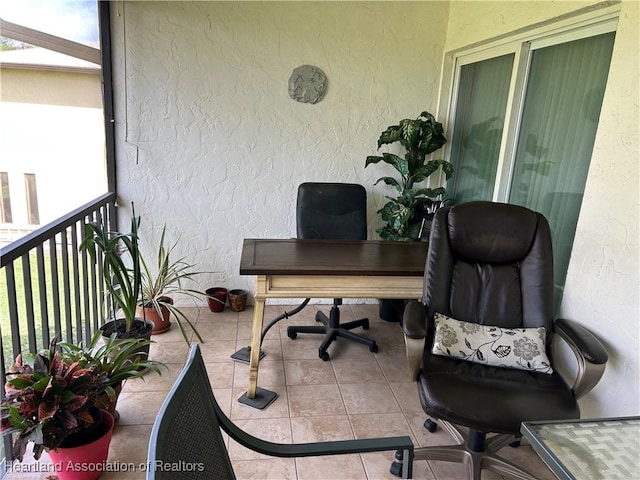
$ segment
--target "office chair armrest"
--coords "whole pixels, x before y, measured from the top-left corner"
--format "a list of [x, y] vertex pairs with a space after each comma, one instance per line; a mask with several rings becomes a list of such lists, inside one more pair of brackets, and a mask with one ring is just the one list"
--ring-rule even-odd
[[591, 390], [598, 382], [604, 373], [608, 357], [607, 351], [598, 339], [587, 329], [578, 323], [565, 319], [557, 319], [554, 323], [554, 330], [567, 344], [575, 355], [578, 365], [578, 371], [572, 389], [576, 398], [580, 398]]
[[409, 370], [409, 379], [413, 381], [417, 380], [423, 356], [426, 336], [426, 313], [424, 305], [417, 301], [412, 301], [407, 303], [403, 316], [403, 330], [405, 337], [405, 344]]
[[411, 301], [406, 304], [403, 316], [403, 323], [402, 325], [405, 336], [414, 339], [424, 339], [426, 336], [426, 313], [424, 305], [417, 301]]

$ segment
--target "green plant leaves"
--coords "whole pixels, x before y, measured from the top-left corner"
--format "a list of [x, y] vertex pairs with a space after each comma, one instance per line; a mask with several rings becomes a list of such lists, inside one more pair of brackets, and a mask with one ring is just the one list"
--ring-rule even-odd
[[453, 166], [445, 160], [426, 160], [426, 156], [442, 147], [446, 142], [442, 125], [428, 111], [423, 111], [417, 119], [401, 119], [397, 125], [389, 126], [378, 138], [378, 149], [383, 145], [398, 142], [406, 150], [404, 158], [388, 152], [378, 156], [367, 156], [364, 168], [370, 165], [382, 162], [392, 165], [401, 176], [400, 180], [389, 177], [381, 177], [374, 184], [383, 183], [396, 189], [399, 194], [396, 198], [387, 197], [390, 201], [378, 211], [386, 225], [376, 231], [382, 238], [388, 240], [416, 240], [420, 230], [420, 221], [413, 218], [416, 199], [420, 197], [437, 197], [446, 194], [445, 187], [413, 189], [414, 184], [422, 182], [441, 168], [447, 179], [453, 174]]

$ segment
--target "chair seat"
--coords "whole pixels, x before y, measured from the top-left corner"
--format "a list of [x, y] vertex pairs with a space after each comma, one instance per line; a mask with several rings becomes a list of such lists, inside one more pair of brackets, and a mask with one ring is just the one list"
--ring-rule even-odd
[[571, 390], [558, 373], [546, 374], [514, 369], [493, 367], [429, 354], [423, 360], [422, 371], [418, 379], [418, 387], [421, 403], [426, 413], [436, 418], [445, 420], [481, 431], [501, 433], [519, 434], [521, 421], [555, 420], [580, 418], [580, 412], [577, 402]]

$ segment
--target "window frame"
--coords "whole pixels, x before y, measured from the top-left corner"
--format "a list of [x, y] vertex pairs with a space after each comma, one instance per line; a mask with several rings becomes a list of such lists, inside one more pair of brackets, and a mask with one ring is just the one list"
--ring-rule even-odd
[[[443, 88], [440, 105], [445, 105], [444, 117], [446, 121], [448, 135], [453, 133], [460, 84], [461, 68], [466, 65], [509, 54], [514, 56], [504, 123], [492, 200], [498, 202], [508, 202], [514, 172], [516, 150], [518, 143], [525, 97], [532, 54], [535, 50], [576, 40], [616, 31], [620, 10], [620, 4], [575, 15], [570, 15], [555, 21], [522, 29], [510, 34], [450, 52], [445, 55], [445, 67], [443, 75], [443, 85], [448, 84], [448, 88]], [[445, 147], [443, 154], [446, 160], [455, 163], [451, 156], [451, 141]]]

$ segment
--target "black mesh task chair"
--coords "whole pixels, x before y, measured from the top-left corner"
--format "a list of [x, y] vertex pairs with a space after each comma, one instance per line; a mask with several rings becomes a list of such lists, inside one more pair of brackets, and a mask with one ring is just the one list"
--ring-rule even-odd
[[[366, 191], [362, 185], [345, 183], [314, 183], [308, 182], [300, 185], [298, 189], [296, 214], [298, 239], [367, 240], [367, 204]], [[341, 324], [339, 306], [343, 300], [335, 298], [328, 317], [322, 312], [317, 312], [316, 321], [323, 324], [316, 326], [288, 326], [287, 335], [294, 340], [298, 333], [308, 333], [321, 334], [326, 335], [319, 348], [319, 357], [323, 360], [329, 360], [328, 346], [339, 337], [368, 345], [371, 352], [378, 352], [378, 347], [375, 341], [350, 331], [359, 327], [369, 329], [369, 320], [365, 318]]]
[[[424, 423], [429, 432], [441, 426], [461, 444], [450, 446], [434, 446], [416, 449], [415, 459], [463, 462], [468, 465], [470, 478], [479, 479], [481, 469], [490, 469], [508, 478], [535, 479], [532, 475], [493, 453], [507, 444], [519, 441], [522, 421], [573, 419], [581, 417], [577, 399], [594, 387], [602, 375], [607, 361], [607, 352], [593, 335], [579, 324], [563, 319], [553, 320], [553, 270], [551, 236], [548, 223], [542, 215], [520, 206], [488, 202], [470, 202], [438, 210], [433, 221], [425, 269], [423, 303], [413, 302], [408, 304], [403, 320], [403, 325], [411, 374], [417, 381], [420, 400], [424, 411], [433, 418]], [[550, 343], [556, 335], [567, 343], [576, 356], [578, 369], [573, 387], [568, 386], [558, 373], [550, 355]]]
[[409, 436], [294, 444], [277, 444], [253, 437], [237, 427], [220, 409], [212, 390], [198, 345], [193, 345], [186, 363], [156, 416], [149, 441], [147, 480], [159, 479], [176, 480], [221, 480], [236, 479], [221, 430], [227, 433], [233, 440], [250, 449], [265, 455], [281, 457], [299, 457], [389, 451], [400, 449], [409, 460], [404, 463], [403, 478], [411, 478], [413, 444]]

